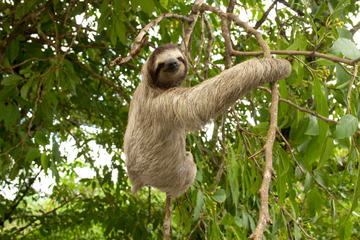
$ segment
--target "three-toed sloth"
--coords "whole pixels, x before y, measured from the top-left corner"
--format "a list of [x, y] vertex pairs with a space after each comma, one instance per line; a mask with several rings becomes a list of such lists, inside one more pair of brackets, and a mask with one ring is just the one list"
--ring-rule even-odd
[[126, 156], [126, 162], [127, 172], [132, 185], [132, 191], [134, 195], [142, 186], [153, 186], [173, 197], [177, 197], [185, 192], [193, 182], [196, 174], [196, 167], [191, 153], [185, 151], [185, 143], [186, 131], [195, 131], [223, 112], [237, 100], [245, 94], [259, 85], [267, 83], [272, 83], [289, 76], [291, 69], [290, 63], [285, 60], [268, 58], [248, 60], [222, 72], [216, 76], [190, 88], [185, 88], [180, 86], [187, 76], [187, 62], [179, 47], [172, 44], [167, 44], [159, 47], [152, 53], [142, 68], [142, 80], [135, 92], [130, 105], [127, 127], [124, 140], [124, 149]]

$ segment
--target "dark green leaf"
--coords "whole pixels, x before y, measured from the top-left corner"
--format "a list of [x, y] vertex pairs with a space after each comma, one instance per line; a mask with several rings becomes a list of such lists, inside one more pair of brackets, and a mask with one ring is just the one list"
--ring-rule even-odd
[[155, 4], [154, 4], [153, 0], [147, 0], [145, 1], [141, 1], [140, 5], [142, 10], [145, 12], [149, 15], [151, 15], [155, 8]]
[[22, 79], [22, 77], [18, 75], [11, 75], [9, 76], [4, 78], [1, 82], [2, 85], [6, 86], [17, 85]]
[[320, 212], [322, 210], [323, 204], [323, 200], [322, 196], [317, 189], [312, 189], [307, 195], [307, 202], [309, 209], [311, 215], [314, 216], [316, 212]]
[[0, 120], [2, 120], [4, 121], [4, 125], [7, 130], [10, 130], [12, 126], [13, 126], [18, 122], [20, 118], [20, 114], [19, 110], [15, 105], [9, 104], [7, 105], [0, 105]]
[[38, 148], [30, 148], [27, 152], [25, 157], [25, 161], [28, 163], [30, 163], [36, 159], [36, 158], [40, 157], [40, 153]]

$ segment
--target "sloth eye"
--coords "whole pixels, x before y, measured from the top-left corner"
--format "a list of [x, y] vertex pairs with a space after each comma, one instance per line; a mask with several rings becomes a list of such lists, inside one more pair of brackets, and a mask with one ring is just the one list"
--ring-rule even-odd
[[158, 69], [163, 68], [164, 67], [164, 63], [159, 63], [158, 65]]
[[177, 59], [182, 62], [184, 62], [184, 59], [182, 57], [178, 57]]
[[158, 72], [164, 67], [164, 63], [159, 63], [156, 69], [157, 73]]

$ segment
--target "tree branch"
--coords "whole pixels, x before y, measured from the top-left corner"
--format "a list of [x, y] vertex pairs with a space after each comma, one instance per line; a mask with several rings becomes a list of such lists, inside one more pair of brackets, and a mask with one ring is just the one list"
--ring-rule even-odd
[[16, 210], [17, 207], [24, 198], [30, 189], [33, 184], [40, 173], [39, 171], [32, 179], [31, 177], [28, 183], [27, 183], [25, 188], [22, 192], [22, 194], [20, 193], [21, 191], [21, 189], [19, 189], [19, 192], [14, 203], [4, 215], [5, 216], [1, 219], [0, 220], [0, 226], [4, 226], [5, 221], [11, 218], [12, 213]]
[[183, 21], [189, 22], [193, 22], [193, 19], [182, 15], [172, 13], [168, 13], [166, 14], [162, 14], [154, 20], [149, 23], [142, 29], [141, 30], [137, 36], [134, 41], [134, 44], [128, 56], [123, 58], [119, 57], [114, 60], [110, 63], [110, 67], [116, 64], [121, 65], [129, 61], [138, 55], [138, 54], [141, 50], [146, 44], [148, 40], [148, 37], [143, 38], [150, 28], [155, 26], [161, 21], [165, 18], [174, 18], [179, 19]]
[[[305, 51], [285, 50], [270, 50], [271, 55], [272, 54], [279, 55], [287, 55], [291, 56], [296, 55], [310, 56], [322, 58], [330, 60], [334, 62], [340, 62], [349, 65], [354, 65], [359, 62], [360, 62], [360, 59], [351, 60], [331, 55], [329, 55], [321, 53], [314, 51]], [[259, 51], [242, 52], [240, 51], [235, 50], [231, 53], [235, 56], [259, 56], [263, 54], [263, 52]]]
[[256, 23], [254, 28], [257, 29], [261, 26], [268, 16], [270, 12], [277, 3], [278, 0], [275, 0], [265, 13], [263, 15], [261, 19]]
[[265, 165], [263, 175], [263, 180], [259, 191], [260, 197], [260, 202], [261, 204], [259, 218], [255, 231], [251, 234], [250, 238], [257, 240], [261, 240], [263, 235], [264, 229], [267, 223], [272, 223], [269, 212], [268, 205], [268, 200], [269, 188], [273, 171], [272, 162], [272, 154], [273, 146], [276, 134], [277, 124], [278, 105], [279, 99], [279, 93], [275, 82], [272, 86], [272, 96], [270, 112], [270, 124], [267, 135], [267, 139], [266, 143], [264, 147], [265, 153]]
[[171, 227], [171, 209], [172, 201], [171, 196], [169, 196], [166, 192], [166, 199], [165, 214], [164, 221], [163, 225], [164, 231], [163, 239], [165, 240], [169, 240], [170, 239]]
[[69, 55], [66, 56], [74, 63], [87, 72], [97, 78], [101, 81], [108, 85], [118, 92], [122, 98], [123, 97], [129, 104], [130, 102], [130, 98], [126, 92], [121, 86], [117, 86], [111, 81], [107, 79], [101, 75], [97, 73], [90, 68], [85, 65]]
[[[279, 101], [284, 102], [296, 108], [302, 112], [304, 112], [314, 116], [321, 119], [326, 122], [329, 123], [333, 123], [337, 124], [338, 122], [338, 121], [327, 118], [315, 112], [309, 110], [305, 108], [301, 107], [294, 103], [289, 100], [281, 98], [279, 98]], [[268, 92], [271, 93], [271, 92], [268, 88], [260, 86], [257, 88]]]

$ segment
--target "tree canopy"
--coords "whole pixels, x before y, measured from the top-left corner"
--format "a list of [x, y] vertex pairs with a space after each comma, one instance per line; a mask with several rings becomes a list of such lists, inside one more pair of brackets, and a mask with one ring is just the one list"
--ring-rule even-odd
[[[259, 239], [333, 239], [360, 239], [360, 159], [359, 150], [360, 86], [358, 70], [360, 60], [359, 41], [354, 40], [360, 28], [360, 4], [354, 0], [277, 0], [273, 1], [241, 0], [178, 1], [174, 0], [95, 0], [91, 1], [59, 0], [3, 0], [0, 6], [0, 239], [161, 239], [163, 219], [165, 212], [165, 195], [155, 189], [143, 188], [136, 198], [131, 195], [130, 184], [127, 178], [122, 147], [130, 99], [140, 80], [141, 68], [146, 59], [157, 46], [170, 42], [184, 46], [189, 63], [189, 74], [184, 86], [191, 87], [236, 64], [255, 57], [268, 56], [288, 59], [292, 65], [292, 76], [278, 82], [277, 86], [262, 86], [247, 95], [201, 131], [187, 134], [187, 150], [192, 152], [198, 171], [194, 184], [185, 194], [173, 202], [172, 217], [172, 239], [245, 239], [254, 236], [262, 220], [263, 195], [259, 195], [264, 171], [270, 171], [269, 191], [265, 191], [269, 213]], [[265, 167], [270, 130], [274, 132], [270, 155], [272, 166]], [[52, 183], [50, 192], [35, 186], [47, 184], [50, 179]], [[79, 169], [87, 169], [91, 174], [85, 177], [79, 176]], [[278, 107], [277, 116], [271, 109], [275, 102]]]

